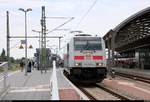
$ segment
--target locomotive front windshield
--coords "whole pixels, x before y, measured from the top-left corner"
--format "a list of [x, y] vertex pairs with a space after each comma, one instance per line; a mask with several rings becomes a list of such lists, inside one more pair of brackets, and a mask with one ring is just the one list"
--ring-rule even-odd
[[100, 39], [97, 38], [93, 39], [95, 38], [91, 39], [75, 39], [74, 45], [75, 45], [74, 49], [77, 50], [102, 50], [101, 39], [99, 38]]

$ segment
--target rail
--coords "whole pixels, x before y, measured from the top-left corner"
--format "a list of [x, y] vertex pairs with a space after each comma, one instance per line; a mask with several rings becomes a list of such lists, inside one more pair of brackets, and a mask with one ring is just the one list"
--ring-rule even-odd
[[0, 64], [0, 69], [1, 67], [3, 71], [4, 69], [4, 76], [3, 74], [4, 80], [4, 88], [6, 88], [6, 82], [7, 74], [8, 66], [8, 62], [4, 62]]
[[95, 84], [95, 86], [111, 94], [116, 97], [117, 97], [122, 100], [134, 100], [135, 98], [136, 97], [132, 97], [130, 96], [131, 97], [124, 95], [126, 93], [122, 94], [121, 92], [117, 92], [117, 91], [109, 88], [103, 85], [101, 85]]
[[52, 95], [51, 100], [59, 100], [59, 94], [57, 81], [56, 70], [56, 63], [57, 62], [53, 61], [53, 66], [52, 79], [50, 83], [51, 87], [51, 97]]
[[8, 63], [9, 62], [0, 62], [0, 68], [6, 67]]
[[87, 97], [91, 100], [95, 100], [93, 101], [97, 100], [94, 96], [84, 89], [84, 88], [77, 85], [78, 88], [86, 95], [87, 95]]
[[140, 76], [128, 74], [123, 73], [119, 72], [115, 72], [116, 75], [128, 78], [135, 80], [144, 82], [150, 84], [150, 78], [148, 78]]

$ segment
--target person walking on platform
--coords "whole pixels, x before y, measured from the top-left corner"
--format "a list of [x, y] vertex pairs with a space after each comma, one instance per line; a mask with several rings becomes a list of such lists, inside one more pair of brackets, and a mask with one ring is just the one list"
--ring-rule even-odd
[[28, 65], [27, 72], [31, 72], [31, 68], [32, 64], [30, 60], [29, 59]]
[[23, 72], [23, 68], [24, 64], [22, 60], [21, 60], [20, 64], [21, 70], [21, 72]]
[[32, 68], [34, 71], [34, 61], [32, 59]]

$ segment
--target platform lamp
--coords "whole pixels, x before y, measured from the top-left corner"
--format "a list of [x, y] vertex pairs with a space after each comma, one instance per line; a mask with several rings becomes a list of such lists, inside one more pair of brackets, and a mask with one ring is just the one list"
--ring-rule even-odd
[[26, 17], [27, 13], [28, 12], [33, 10], [30, 8], [26, 9], [26, 10], [22, 8], [19, 8], [19, 10], [24, 12], [25, 14], [25, 57], [26, 61], [25, 68], [25, 75], [27, 75], [27, 15]]

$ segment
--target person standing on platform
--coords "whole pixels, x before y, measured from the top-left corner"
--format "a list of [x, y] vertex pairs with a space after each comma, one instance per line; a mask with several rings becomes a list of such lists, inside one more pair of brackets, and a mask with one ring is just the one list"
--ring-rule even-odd
[[32, 69], [34, 69], [34, 61], [32, 59]]
[[29, 60], [28, 64], [28, 68], [27, 72], [31, 72], [31, 68], [32, 64], [30, 60]]
[[21, 71], [22, 72], [23, 72], [23, 68], [24, 64], [22, 59], [20, 63]]

